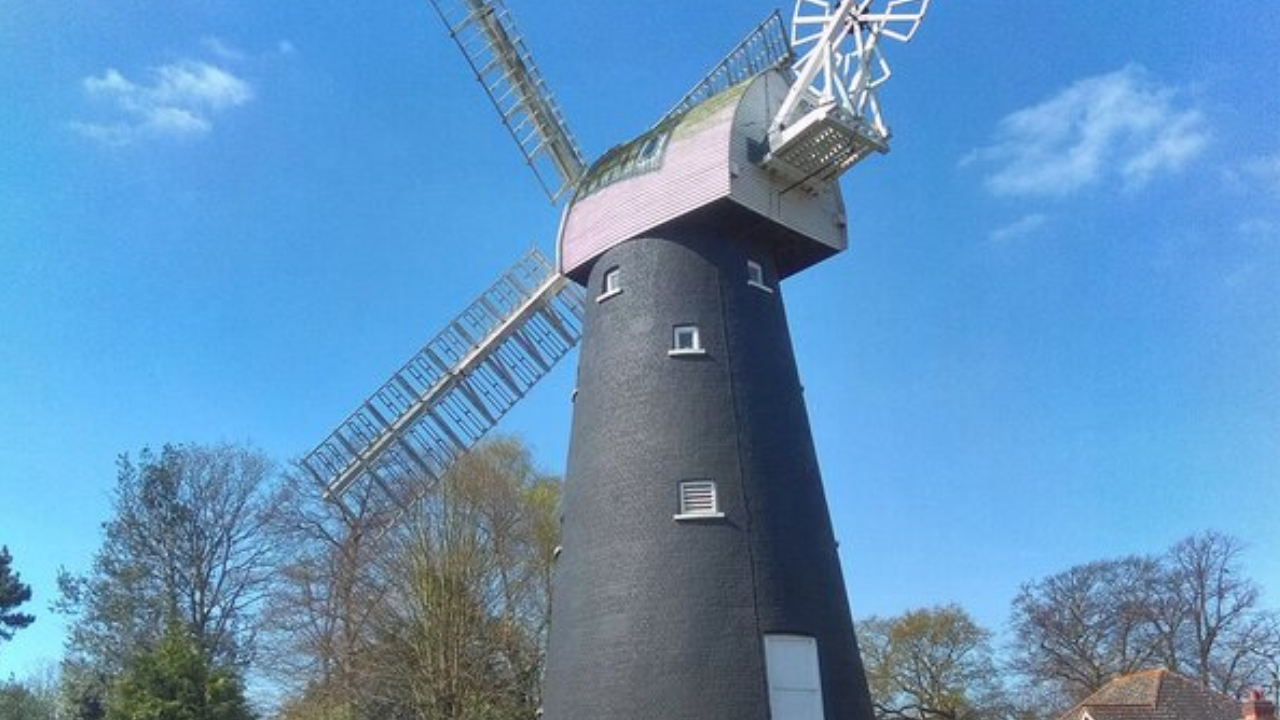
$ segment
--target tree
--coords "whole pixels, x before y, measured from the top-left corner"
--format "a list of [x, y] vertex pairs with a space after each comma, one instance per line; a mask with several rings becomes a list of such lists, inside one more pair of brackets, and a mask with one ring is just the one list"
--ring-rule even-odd
[[0, 682], [0, 720], [58, 720], [58, 700], [56, 672], [47, 672], [40, 674], [36, 674], [23, 681], [18, 681], [11, 677], [8, 681]]
[[322, 499], [323, 489], [304, 471], [287, 472], [271, 528], [273, 542], [280, 548], [282, 561], [261, 619], [269, 650], [262, 655], [263, 669], [294, 695], [281, 711], [281, 718], [331, 718], [345, 720], [355, 717], [355, 705], [366, 692], [375, 637], [374, 617], [381, 611], [389, 580], [380, 560], [386, 545], [377, 513], [379, 489], [372, 483], [354, 486], [342, 498], [350, 514], [340, 513]]
[[12, 559], [7, 546], [0, 546], [0, 641], [10, 640], [16, 632], [29, 626], [36, 619], [32, 615], [16, 612], [17, 608], [30, 600], [32, 595], [30, 586], [22, 583], [19, 574], [13, 571], [11, 567]]
[[65, 658], [61, 667], [61, 703], [67, 713], [66, 717], [70, 720], [104, 720], [106, 713], [106, 704], [112, 677], [102, 670], [94, 667], [86, 661], [72, 658]]
[[276, 543], [287, 551], [267, 613], [271, 643], [281, 654], [270, 658], [275, 676], [294, 692], [277, 717], [346, 720], [447, 719], [452, 720], [513, 720], [533, 717], [540, 702], [539, 685], [544, 653], [552, 565], [558, 540], [559, 482], [536, 473], [527, 449], [515, 439], [502, 438], [481, 443], [439, 479], [404, 483], [420, 495], [390, 527], [386, 495], [375, 483], [354, 486], [342, 497], [351, 514], [341, 515], [319, 500], [321, 492], [303, 473], [290, 473], [275, 524]]
[[558, 503], [558, 483], [535, 473], [527, 449], [515, 440], [501, 439], [484, 443], [463, 457], [424, 497], [402, 525], [388, 566], [396, 579], [380, 622], [380, 658], [392, 661], [379, 666], [378, 680], [385, 696], [396, 698], [419, 718], [448, 718], [452, 720], [533, 720], [540, 703], [540, 678], [543, 665], [549, 601], [548, 581], [555, 552], [555, 509]]
[[1170, 609], [1161, 638], [1161, 648], [1165, 665], [1196, 677], [1206, 686], [1237, 697], [1249, 686], [1262, 683], [1268, 671], [1280, 657], [1280, 621], [1276, 613], [1259, 608], [1261, 593], [1256, 583], [1246, 576], [1239, 560], [1245, 546], [1237, 539], [1212, 530], [1179, 541], [1165, 556], [1167, 604]]
[[1151, 623], [1152, 607], [1160, 582], [1160, 569], [1154, 559], [1135, 556], [1113, 560], [1091, 562], [1023, 586], [1013, 603], [1012, 629], [1014, 636], [1013, 668], [1070, 700], [1082, 699], [1116, 676], [1150, 666], [1158, 657], [1156, 628]]
[[1156, 665], [1197, 678], [1206, 686], [1236, 697], [1248, 686], [1264, 682], [1280, 651], [1280, 619], [1275, 612], [1261, 607], [1258, 586], [1246, 575], [1240, 561], [1243, 546], [1237, 539], [1210, 530], [1182, 540], [1160, 556], [1133, 557], [1087, 563], [1024, 586], [1014, 602], [1012, 624], [1014, 635], [1012, 665], [1035, 691], [1050, 694], [1064, 708], [1101, 687], [1116, 676]]
[[73, 616], [64, 670], [75, 706], [84, 720], [96, 720], [102, 711], [102, 693], [138, 655], [151, 652], [159, 643], [167, 622], [176, 621], [190, 632], [210, 663], [237, 668], [247, 664], [254, 650], [254, 614], [271, 580], [274, 547], [264, 531], [273, 507], [269, 494], [272, 463], [256, 449], [230, 445], [204, 446], [165, 446], [158, 454], [144, 449], [135, 462], [125, 455], [119, 459], [112, 518], [104, 524], [104, 541], [87, 576], [79, 577], [63, 572], [59, 579], [61, 596], [58, 609]]
[[56, 709], [46, 700], [25, 685], [11, 679], [5, 682], [0, 682], [0, 720], [54, 720]]
[[871, 617], [858, 624], [858, 633], [876, 715], [883, 720], [990, 720], [1007, 716], [1008, 709], [990, 644], [991, 633], [975, 623], [963, 609], [954, 605], [912, 610], [902, 615], [890, 618]]
[[106, 720], [253, 720], [254, 716], [247, 705], [239, 678], [232, 670], [211, 666], [197, 637], [183, 629], [179, 623], [171, 620], [155, 649], [135, 657], [110, 693], [106, 716]]

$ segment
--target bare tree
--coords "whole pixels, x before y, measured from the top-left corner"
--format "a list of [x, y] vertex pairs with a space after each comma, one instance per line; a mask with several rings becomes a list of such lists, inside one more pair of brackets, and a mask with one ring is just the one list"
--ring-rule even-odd
[[1024, 586], [1013, 602], [1014, 668], [1025, 675], [1050, 686], [1074, 700], [1091, 693], [1116, 676], [1150, 666], [1157, 658], [1156, 635], [1146, 603], [1159, 584], [1160, 570], [1154, 559], [1135, 557], [1088, 563]]
[[272, 519], [271, 532], [281, 559], [271, 593], [260, 620], [270, 649], [263, 653], [262, 666], [292, 697], [282, 716], [305, 718], [349, 718], [367, 691], [369, 656], [375, 638], [372, 620], [381, 610], [386, 592], [386, 577], [379, 567], [385, 551], [374, 486], [357, 486], [348, 492], [344, 501], [352, 514], [341, 514], [322, 499], [322, 488], [304, 472], [296, 471], [285, 475]]
[[1156, 665], [1198, 678], [1205, 686], [1236, 696], [1248, 685], [1265, 682], [1267, 670], [1280, 655], [1280, 620], [1275, 612], [1262, 607], [1258, 586], [1246, 575], [1240, 561], [1243, 544], [1228, 535], [1210, 531], [1185, 539], [1160, 556], [1124, 558], [1087, 563], [1024, 586], [1013, 603], [1012, 667], [1032, 686], [1031, 691], [1056, 696], [1063, 708], [1096, 690], [1116, 676]]
[[1177, 621], [1169, 624], [1161, 640], [1164, 662], [1171, 668], [1196, 676], [1204, 685], [1237, 696], [1249, 685], [1262, 682], [1268, 670], [1280, 656], [1280, 621], [1276, 613], [1260, 607], [1260, 588], [1243, 571], [1240, 558], [1245, 546], [1237, 539], [1212, 530], [1181, 540], [1165, 555], [1167, 603]]
[[59, 607], [74, 618], [68, 643], [68, 675], [83, 678], [116, 676], [131, 658], [154, 647], [171, 618], [188, 628], [213, 663], [243, 666], [254, 653], [253, 616], [269, 584], [273, 547], [266, 536], [272, 463], [259, 451], [237, 445], [166, 446], [157, 454], [145, 449], [134, 463], [126, 454], [119, 459], [112, 518], [104, 525], [105, 538], [88, 575], [77, 577], [64, 571], [59, 581], [63, 592]]
[[273, 671], [292, 690], [280, 718], [504, 720], [531, 718], [537, 707], [548, 611], [551, 566], [558, 537], [558, 482], [535, 473], [527, 449], [514, 439], [496, 439], [482, 444], [462, 458], [440, 481], [422, 480], [416, 484], [420, 497], [389, 527], [385, 493], [374, 484], [352, 487], [343, 498], [351, 513], [345, 516], [319, 503], [319, 489], [298, 474], [290, 475], [275, 523], [279, 546], [288, 548], [266, 619], [277, 654], [270, 659]]

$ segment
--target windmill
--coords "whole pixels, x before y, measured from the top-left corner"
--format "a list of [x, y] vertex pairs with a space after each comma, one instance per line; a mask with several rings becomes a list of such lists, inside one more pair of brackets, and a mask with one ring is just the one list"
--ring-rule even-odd
[[430, 0], [552, 203], [566, 197], [554, 266], [532, 250], [418, 352], [301, 462], [339, 506], [353, 484], [379, 488], [392, 514], [438, 478], [581, 339], [544, 692], [544, 717], [554, 720], [751, 720], [870, 720], [872, 714], [783, 307], [779, 281], [845, 249], [848, 220], [837, 178], [866, 157], [889, 150], [877, 92], [890, 75], [879, 42], [913, 38], [930, 0], [890, 0], [873, 10], [873, 0], [796, 0], [789, 37], [777, 12], [765, 20], [647, 131], [586, 164], [502, 0]]

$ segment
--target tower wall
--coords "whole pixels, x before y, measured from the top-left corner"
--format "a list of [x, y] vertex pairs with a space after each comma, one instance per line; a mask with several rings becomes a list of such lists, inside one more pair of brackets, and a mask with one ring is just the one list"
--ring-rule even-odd
[[[709, 230], [685, 224], [617, 245], [603, 254], [591, 270], [562, 516], [562, 551], [555, 570], [551, 633], [544, 705], [547, 720], [770, 720], [763, 636], [771, 632], [817, 638], [826, 720], [871, 720], [872, 716], [775, 271], [766, 241], [728, 241]], [[724, 517], [677, 520], [680, 481], [713, 480]], [[669, 356], [674, 325], [697, 324], [704, 355]], [[622, 292], [598, 303], [605, 272], [617, 268]], [[761, 263], [770, 293], [747, 283], [747, 260]]]

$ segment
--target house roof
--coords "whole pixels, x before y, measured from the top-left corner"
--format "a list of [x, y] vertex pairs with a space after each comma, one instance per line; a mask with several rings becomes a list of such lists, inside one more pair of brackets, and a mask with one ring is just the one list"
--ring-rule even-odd
[[1059, 717], [1058, 720], [1241, 720], [1241, 704], [1226, 696], [1209, 690], [1196, 681], [1165, 669], [1157, 669], [1134, 673], [1116, 678]]

